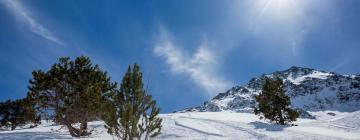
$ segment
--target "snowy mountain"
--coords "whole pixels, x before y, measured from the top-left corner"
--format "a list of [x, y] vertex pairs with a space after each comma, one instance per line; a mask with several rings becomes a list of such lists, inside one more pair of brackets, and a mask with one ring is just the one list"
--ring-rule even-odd
[[294, 66], [284, 71], [278, 71], [268, 74], [264, 74], [259, 77], [252, 78], [246, 85], [240, 86], [236, 86], [223, 93], [220, 93], [211, 100], [203, 103], [203, 105], [183, 110], [178, 112], [215, 112], [224, 111], [247, 112], [252, 112], [255, 105], [255, 97], [261, 90], [263, 82], [266, 77], [271, 78], [277, 77], [281, 78], [284, 82], [286, 94], [291, 97], [292, 107], [302, 110], [310, 111], [333, 110], [349, 112], [353, 111], [360, 110], [360, 75], [342, 75], [332, 72], [326, 72], [308, 68], [296, 67]]

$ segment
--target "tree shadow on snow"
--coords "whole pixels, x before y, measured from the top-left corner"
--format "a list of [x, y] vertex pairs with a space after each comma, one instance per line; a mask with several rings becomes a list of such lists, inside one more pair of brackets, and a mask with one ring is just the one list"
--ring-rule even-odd
[[285, 128], [290, 126], [286, 125], [279, 125], [266, 123], [257, 121], [255, 122], [248, 123], [250, 124], [256, 127], [254, 128], [257, 129], [264, 129], [268, 131], [281, 131]]
[[14, 133], [0, 133], [0, 139], [9, 140], [37, 140], [54, 139], [71, 139], [71, 137], [64, 136], [59, 134], [47, 132], [16, 132]]

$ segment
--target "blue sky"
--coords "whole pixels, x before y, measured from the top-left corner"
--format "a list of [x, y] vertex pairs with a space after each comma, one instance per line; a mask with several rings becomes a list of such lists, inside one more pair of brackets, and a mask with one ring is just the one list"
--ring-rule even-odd
[[110, 74], [113, 81], [120, 81], [128, 65], [136, 62], [141, 66], [148, 89], [161, 107], [163, 112], [170, 112], [199, 104], [235, 85], [245, 84], [250, 78], [265, 73], [286, 69], [293, 65], [313, 68], [345, 74], [359, 74], [360, 66], [360, 1], [356, 0], [233, 0], [226, 1], [220, 0], [186, 0], [176, 1], [162, 0], [124, 1], [114, 0], [100, 1], [78, 0], [74, 1], [68, 0], [1, 0], [0, 7], [0, 100], [21, 98], [26, 95], [28, 82], [31, 78], [32, 70], [39, 69], [46, 70], [62, 56], [76, 57], [82, 55], [88, 56]]

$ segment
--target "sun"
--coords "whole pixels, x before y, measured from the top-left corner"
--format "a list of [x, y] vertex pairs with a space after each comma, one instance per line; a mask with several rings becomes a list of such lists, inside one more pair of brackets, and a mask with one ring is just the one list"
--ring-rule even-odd
[[269, 2], [269, 7], [268, 5], [269, 10], [272, 10], [274, 12], [284, 13], [293, 12], [295, 4], [293, 0], [268, 0]]
[[293, 0], [256, 0], [254, 1], [257, 8], [258, 10], [259, 8], [260, 12], [259, 16], [261, 16], [265, 18], [270, 18], [280, 20], [291, 20], [295, 18], [301, 14], [300, 12], [302, 7], [301, 8], [301, 4], [297, 1]]

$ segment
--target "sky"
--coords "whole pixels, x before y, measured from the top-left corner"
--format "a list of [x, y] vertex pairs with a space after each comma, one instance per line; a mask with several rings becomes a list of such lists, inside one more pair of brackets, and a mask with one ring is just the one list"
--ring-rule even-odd
[[342, 74], [360, 74], [360, 0], [354, 0], [206, 0], [183, 0], [179, 1], [169, 0], [109, 0], [105, 1], [95, 0], [0, 0], [0, 100], [24, 98], [27, 92], [28, 81], [32, 78], [31, 72], [38, 69], [48, 70], [52, 64], [56, 63], [58, 58], [66, 56], [73, 59], [78, 56], [89, 56], [94, 63], [100, 65], [103, 70], [108, 72], [113, 81], [120, 82], [128, 65], [138, 63], [143, 73], [144, 81], [148, 91], [157, 101], [162, 113], [167, 113], [193, 106], [200, 105], [205, 101], [234, 86], [246, 84], [251, 78], [266, 73], [287, 69], [292, 66], [299, 66], [334, 72]]

